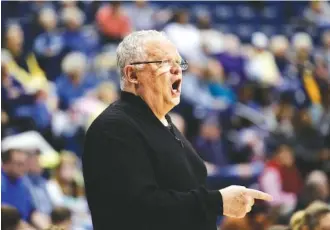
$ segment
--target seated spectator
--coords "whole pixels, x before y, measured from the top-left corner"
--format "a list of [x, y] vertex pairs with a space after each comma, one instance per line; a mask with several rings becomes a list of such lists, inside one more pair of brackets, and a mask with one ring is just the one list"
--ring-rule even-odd
[[307, 176], [306, 181], [306, 185], [308, 185], [315, 186], [316, 190], [316, 194], [319, 194], [318, 200], [325, 202], [330, 203], [330, 195], [329, 180], [325, 172], [324, 172], [320, 170], [314, 170]]
[[[189, 61], [196, 61], [200, 60], [203, 56], [200, 33], [199, 31], [193, 24], [189, 23], [189, 12], [185, 10], [177, 10], [174, 15], [172, 22], [165, 26], [164, 31], [168, 37], [176, 46], [180, 54], [184, 57]], [[181, 39], [185, 37], [189, 37], [189, 39]]]
[[310, 229], [314, 230], [325, 229], [330, 229], [330, 208], [329, 204], [317, 201], [315, 201], [308, 206], [305, 211], [306, 213], [306, 217], [305, 215], [306, 222]]
[[223, 166], [228, 165], [229, 161], [227, 153], [221, 132], [221, 128], [217, 116], [210, 116], [204, 120], [200, 127], [200, 134], [196, 139], [194, 143], [196, 150], [204, 161], [213, 164], [217, 166]]
[[38, 228], [44, 229], [48, 227], [50, 223], [49, 217], [37, 211], [34, 206], [29, 192], [26, 186], [23, 181], [23, 178], [26, 174], [25, 170], [25, 166], [27, 159], [27, 153], [19, 150], [11, 149], [2, 153], [2, 177], [1, 196], [2, 198], [1, 203], [6, 205], [10, 205], [14, 207], [19, 211], [20, 215], [24, 221], [31, 223]]
[[52, 210], [51, 215], [52, 225], [56, 226], [57, 228], [65, 230], [69, 230], [72, 229], [72, 214], [70, 210], [70, 209], [63, 207], [57, 207]]
[[280, 103], [277, 107], [275, 112], [276, 120], [276, 125], [275, 132], [283, 138], [281, 139], [289, 138], [293, 137], [294, 133], [293, 121], [294, 113], [294, 108], [291, 104], [287, 103]]
[[291, 230], [306, 230], [307, 226], [305, 224], [305, 211], [301, 210], [301, 211], [294, 212], [290, 219], [290, 226]]
[[44, 88], [48, 86], [47, 80], [45, 74], [40, 67], [34, 54], [24, 52], [23, 48], [24, 40], [24, 35], [21, 27], [17, 24], [12, 24], [7, 27], [5, 38], [5, 47], [9, 54], [10, 58], [8, 64], [8, 68], [9, 74], [13, 76], [18, 81], [22, 84], [25, 89], [33, 91]]
[[300, 174], [298, 170], [295, 165], [295, 160], [292, 151], [290, 147], [285, 145], [279, 145], [276, 149], [268, 162], [266, 162], [265, 168], [263, 173], [260, 178], [260, 186], [262, 190], [272, 195], [273, 199], [272, 206], [281, 206], [281, 213], [284, 214], [291, 212], [295, 208], [297, 201], [297, 196], [301, 190], [303, 185], [302, 179]]
[[62, 64], [63, 75], [59, 76], [56, 81], [57, 93], [59, 97], [60, 102], [59, 108], [63, 110], [68, 110], [74, 101], [83, 96], [90, 90], [94, 88], [97, 84], [97, 79], [93, 79], [93, 77], [88, 74], [87, 69], [87, 57], [83, 53], [79, 52], [71, 52], [63, 59]]
[[79, 227], [83, 228], [91, 225], [91, 219], [86, 199], [84, 195], [84, 191], [82, 175], [78, 168], [78, 159], [73, 153], [69, 152], [63, 152], [61, 155], [61, 159], [59, 165], [55, 169], [54, 176], [48, 181], [47, 186], [47, 190], [50, 196], [52, 203], [55, 207], [58, 206], [69, 208], [72, 213], [74, 222], [73, 223], [74, 227]]
[[65, 26], [65, 30], [63, 33], [63, 38], [65, 45], [65, 52], [81, 52], [90, 57], [94, 57], [99, 48], [99, 38], [96, 32], [93, 27], [83, 27], [83, 25], [85, 18], [84, 12], [75, 6], [67, 7], [62, 10], [61, 14], [61, 18]]
[[293, 59], [294, 67], [296, 70], [296, 75], [300, 81], [301, 87], [299, 90], [302, 95], [299, 99], [298, 103], [301, 107], [310, 105], [315, 104], [320, 104], [321, 100], [321, 95], [320, 86], [317, 80], [317, 74], [315, 71], [315, 60], [312, 55], [312, 52], [314, 48], [313, 42], [311, 37], [308, 33], [300, 32], [295, 34], [292, 38], [292, 45], [294, 49], [294, 55]]
[[267, 50], [268, 46], [268, 39], [266, 35], [260, 32], [255, 32], [257, 33], [252, 34], [252, 44], [254, 47], [254, 53], [247, 65], [247, 70], [250, 78], [258, 82], [263, 85], [270, 86], [279, 86], [282, 80], [274, 58], [273, 54]]
[[270, 41], [270, 50], [274, 55], [276, 65], [278, 69], [282, 76], [283, 77], [290, 77], [288, 76], [287, 76], [289, 69], [290, 63], [288, 55], [289, 48], [289, 42], [287, 38], [285, 36], [281, 35], [276, 35], [278, 36], [273, 36]]
[[217, 30], [212, 27], [211, 18], [211, 16], [207, 13], [203, 13], [205, 14], [198, 15], [197, 21], [197, 25], [200, 31], [201, 36], [201, 45], [205, 53], [209, 55], [215, 55], [220, 53], [224, 51], [224, 36], [221, 32]]
[[[32, 119], [35, 123], [37, 127], [40, 131], [44, 131], [46, 129], [50, 126], [50, 111], [47, 105], [47, 93], [43, 90], [39, 90], [35, 92], [29, 92], [25, 87], [23, 83], [16, 78], [10, 72], [10, 61], [2, 60], [1, 90], [2, 100], [2, 107], [7, 114], [12, 118], [18, 118], [27, 117]], [[6, 58], [2, 55], [3, 59]]]
[[203, 121], [200, 127], [200, 131], [199, 136], [194, 139], [193, 144], [197, 152], [204, 161], [208, 172], [209, 179], [208, 185], [215, 189], [223, 187], [231, 183], [240, 184], [246, 186], [256, 181], [263, 167], [261, 163], [238, 163], [233, 161], [233, 155], [228, 146], [228, 141], [223, 137], [221, 128], [219, 122], [218, 117], [210, 115]]
[[321, 167], [323, 159], [323, 155], [322, 154], [324, 146], [324, 138], [314, 126], [313, 126], [311, 117], [307, 109], [302, 109], [296, 113], [293, 122], [294, 131], [295, 147], [294, 145], [295, 150], [297, 163], [299, 166], [301, 172], [305, 177], [309, 172], [313, 170]]
[[98, 115], [119, 97], [117, 88], [113, 83], [109, 81], [110, 82], [105, 82], [101, 83], [95, 90], [88, 95], [79, 99], [72, 105], [70, 113], [74, 114], [69, 122], [78, 126], [82, 127], [86, 130]]
[[[323, 31], [321, 41], [322, 39], [322, 44], [315, 53], [316, 70], [315, 71], [317, 75], [319, 81], [323, 82], [324, 84], [323, 88], [325, 88], [329, 87], [330, 81], [330, 29]], [[322, 84], [321, 87], [322, 89]]]
[[290, 226], [292, 230], [316, 230], [329, 229], [330, 225], [330, 206], [325, 203], [317, 201], [311, 203], [306, 209], [295, 212], [292, 216], [290, 220]]
[[117, 70], [117, 64], [115, 46], [111, 46], [107, 49], [106, 49], [99, 54], [94, 58], [93, 69], [93, 73], [99, 81], [110, 81], [116, 84], [117, 89], [120, 89], [120, 78], [119, 74]]
[[212, 95], [217, 98], [221, 99], [229, 106], [233, 105], [236, 101], [236, 96], [232, 90], [225, 85], [225, 77], [223, 67], [220, 63], [215, 60], [211, 59], [212, 60], [209, 60], [207, 64], [207, 68], [205, 72], [205, 78], [209, 80], [209, 89]]
[[124, 37], [132, 31], [132, 27], [131, 22], [129, 18], [121, 8], [121, 3], [117, 1], [112, 1], [114, 2], [106, 3], [104, 6], [100, 7], [96, 15], [96, 19], [97, 25], [102, 36], [102, 44], [113, 43], [118, 44]]
[[327, 1], [310, 1], [309, 7], [303, 12], [303, 15], [307, 21], [318, 27], [325, 27], [330, 25], [330, 7]]
[[74, 209], [74, 204], [75, 204], [74, 200], [80, 198], [84, 195], [83, 186], [77, 181], [78, 171], [77, 165], [78, 163], [76, 156], [72, 153], [68, 152], [61, 153], [59, 165], [56, 167], [54, 176], [47, 184], [47, 189], [50, 196], [52, 202], [54, 206], [66, 206]]
[[46, 75], [49, 80], [53, 81], [59, 76], [61, 71], [60, 66], [61, 60], [63, 57], [65, 46], [63, 38], [61, 34], [56, 30], [57, 24], [57, 15], [55, 11], [51, 8], [43, 8], [39, 13], [39, 22], [44, 29], [45, 32], [37, 36], [34, 42], [34, 51], [41, 68], [45, 71]]
[[127, 4], [124, 9], [126, 14], [129, 18], [131, 23], [132, 23], [132, 27], [135, 31], [142, 30], [146, 30], [155, 29], [155, 28], [157, 24], [157, 17], [156, 17], [158, 9], [145, 0], [137, 0], [135, 1]]
[[[208, 62], [207, 60], [206, 63], [194, 63], [191, 70], [185, 74], [185, 78], [186, 77], [182, 83], [182, 98], [187, 102], [197, 108], [203, 109], [205, 111], [220, 111], [226, 109], [228, 106], [227, 100], [223, 99], [227, 97], [229, 102], [233, 99], [229, 89], [222, 88], [222, 87], [215, 84], [214, 89], [213, 86], [209, 86], [213, 83], [207, 74], [208, 70], [211, 66], [207, 66]], [[226, 96], [223, 97], [219, 97], [220, 93], [222, 93]], [[215, 95], [212, 95], [211, 88], [212, 90]], [[219, 78], [221, 76], [214, 76]], [[200, 95], [197, 97], [193, 95]]]
[[247, 60], [241, 53], [241, 43], [239, 39], [236, 35], [230, 34], [226, 34], [223, 39], [224, 45], [223, 43], [224, 50], [220, 53], [213, 56], [221, 63], [222, 67], [223, 66], [226, 77], [226, 84], [237, 92], [239, 88], [247, 82], [246, 68], [246, 64]]
[[34, 151], [29, 154], [27, 162], [27, 174], [25, 178], [24, 176], [24, 182], [30, 193], [32, 199], [33, 205], [38, 212], [43, 213], [49, 216], [51, 212], [53, 207], [47, 190], [46, 187], [47, 180], [42, 176], [43, 170], [40, 164], [41, 160], [40, 159], [40, 151]]

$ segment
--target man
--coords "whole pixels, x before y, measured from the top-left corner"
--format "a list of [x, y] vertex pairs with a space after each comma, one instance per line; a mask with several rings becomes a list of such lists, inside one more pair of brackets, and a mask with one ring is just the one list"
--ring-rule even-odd
[[94, 229], [143, 230], [216, 230], [216, 217], [222, 214], [233, 217], [242, 217], [251, 210], [255, 198], [270, 200], [270, 195], [238, 186], [233, 186], [217, 191], [211, 191], [205, 188], [206, 167], [193, 149], [191, 145], [171, 122], [168, 112], [180, 102], [180, 97], [182, 78], [182, 70], [187, 69], [187, 63], [182, 60], [175, 47], [163, 34], [156, 31], [137, 31], [127, 36], [119, 45], [117, 51], [117, 60], [121, 75], [121, 98], [108, 107], [93, 123], [87, 131], [83, 159], [83, 169], [88, 203], [91, 211]]
[[42, 175], [43, 169], [40, 163], [40, 156], [41, 152], [38, 150], [32, 152], [29, 155], [27, 162], [28, 167], [27, 171], [27, 175], [25, 176], [23, 180], [28, 190], [31, 197], [32, 202], [37, 211], [46, 215], [50, 215], [53, 207], [51, 200], [46, 187], [47, 181]]
[[23, 181], [23, 177], [25, 176], [26, 170], [27, 153], [22, 151], [13, 149], [10, 149], [2, 153], [2, 166], [1, 189], [1, 205], [9, 205], [14, 207], [18, 210], [20, 215], [25, 222], [29, 222], [38, 228], [43, 229], [47, 228], [50, 222], [49, 218], [35, 210], [31, 197], [28, 190]]

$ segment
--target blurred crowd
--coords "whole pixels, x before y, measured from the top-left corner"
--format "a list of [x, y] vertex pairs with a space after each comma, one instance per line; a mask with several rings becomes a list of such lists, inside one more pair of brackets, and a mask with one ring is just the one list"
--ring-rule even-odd
[[[219, 189], [232, 184], [236, 184], [259, 189], [271, 194], [274, 198], [272, 203], [256, 203], [251, 213], [243, 219], [219, 218], [218, 224], [221, 230], [238, 229], [250, 230], [283, 229], [302, 230], [330, 229], [330, 194], [329, 190], [330, 162], [330, 7], [328, 1], [296, 2], [294, 6], [284, 2], [286, 11], [274, 16], [272, 2], [240, 2], [236, 3], [216, 2], [185, 2], [184, 8], [180, 2], [149, 2], [140, 0], [135, 2], [67, 1], [34, 1], [2, 2], [1, 100], [1, 140], [2, 156], [1, 203], [2, 228], [7, 229], [44, 229], [54, 224], [67, 229], [92, 229], [90, 216], [85, 198], [80, 158], [83, 151], [84, 134], [94, 118], [118, 97], [120, 91], [119, 74], [116, 65], [116, 47], [123, 37], [133, 31], [153, 29], [164, 31], [177, 47], [180, 53], [189, 63], [189, 69], [183, 73], [181, 103], [171, 113], [172, 120], [191, 142], [204, 161], [208, 171], [208, 186], [212, 189]], [[272, 17], [284, 28], [291, 26], [291, 31], [259, 28], [259, 23]], [[233, 9], [239, 9], [238, 14], [251, 25], [240, 27], [230, 21], [226, 21]], [[297, 7], [301, 10], [297, 16], [287, 10]], [[264, 15], [255, 22], [253, 14]]]

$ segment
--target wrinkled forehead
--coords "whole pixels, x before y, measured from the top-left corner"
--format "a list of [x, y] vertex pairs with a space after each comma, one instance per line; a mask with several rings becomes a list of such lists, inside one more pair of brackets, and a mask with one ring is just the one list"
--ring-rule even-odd
[[145, 48], [147, 56], [147, 59], [156, 60], [164, 60], [168, 59], [173, 60], [180, 60], [181, 58], [176, 47], [175, 47], [173, 43], [168, 40], [163, 39], [161, 40], [155, 40], [147, 41], [145, 44]]

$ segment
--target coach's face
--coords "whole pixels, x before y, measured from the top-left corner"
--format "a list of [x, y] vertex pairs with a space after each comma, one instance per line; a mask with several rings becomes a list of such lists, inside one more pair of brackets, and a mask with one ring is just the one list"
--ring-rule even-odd
[[157, 104], [158, 109], [162, 109], [166, 111], [166, 113], [174, 107], [179, 104], [180, 100], [182, 77], [182, 70], [180, 64], [181, 58], [175, 46], [171, 42], [164, 39], [165, 40], [150, 41], [145, 44], [146, 55], [146, 61], [164, 61], [161, 63], [156, 63], [144, 64], [142, 68], [137, 71], [137, 77], [139, 84], [138, 83], [137, 93], [143, 98], [149, 100], [151, 99], [153, 104]]

